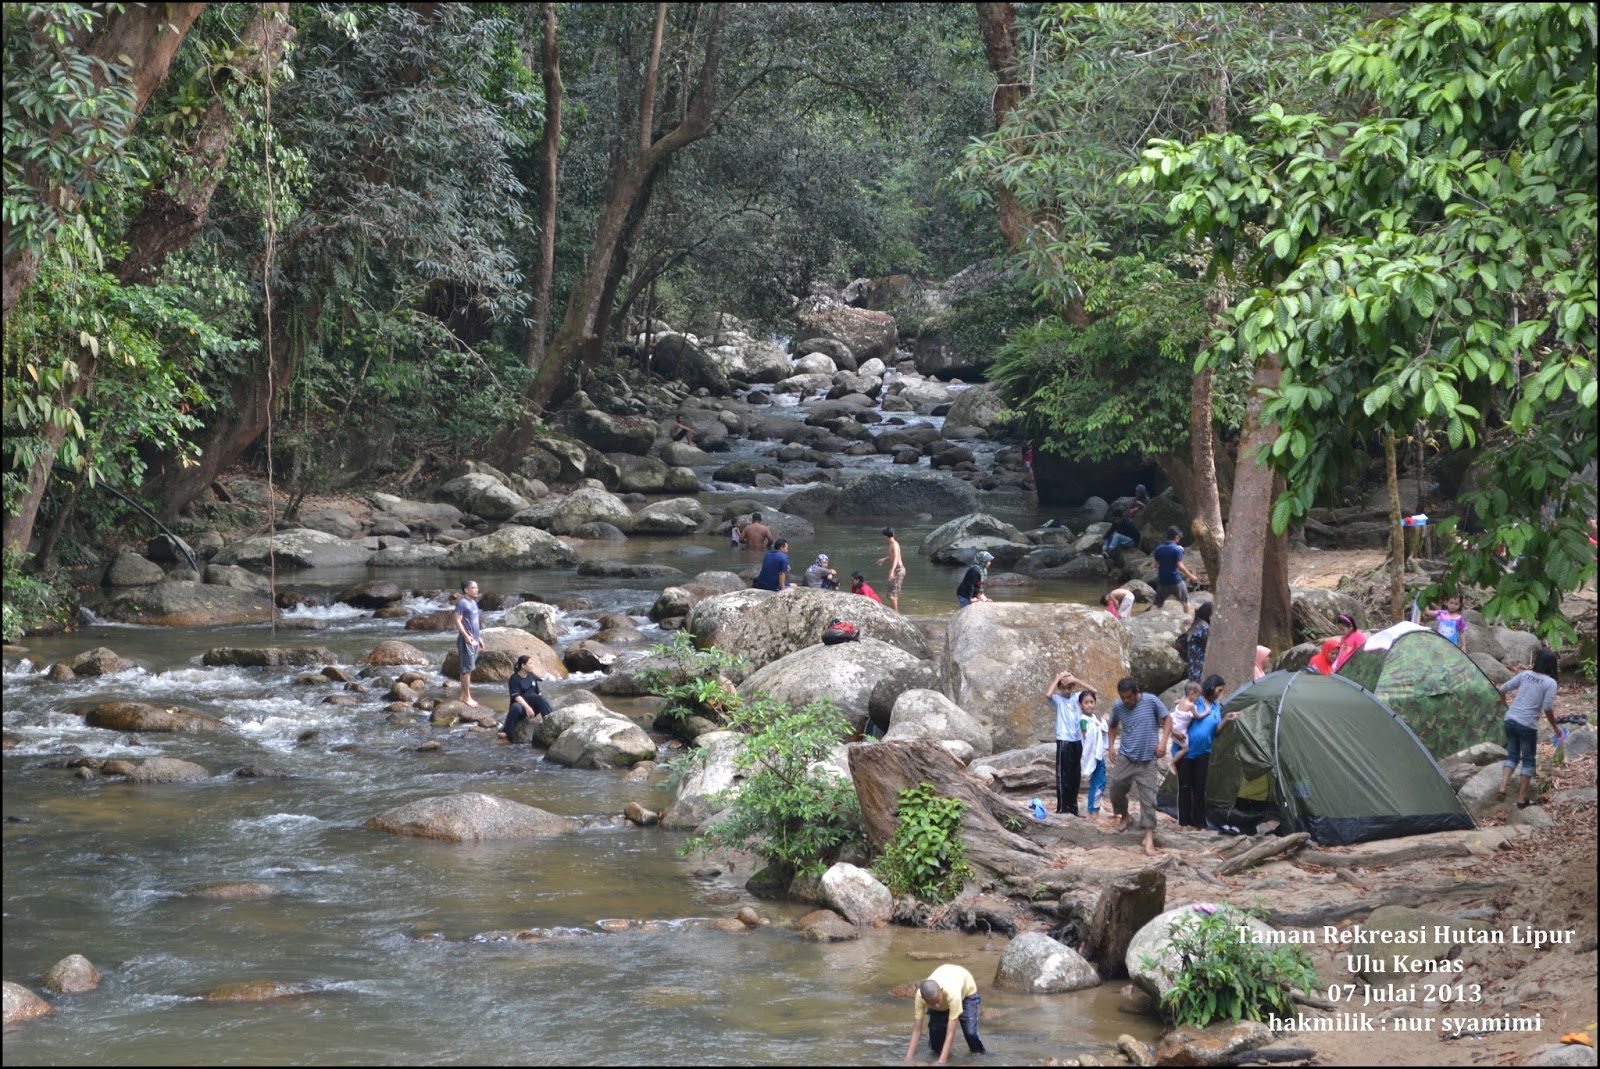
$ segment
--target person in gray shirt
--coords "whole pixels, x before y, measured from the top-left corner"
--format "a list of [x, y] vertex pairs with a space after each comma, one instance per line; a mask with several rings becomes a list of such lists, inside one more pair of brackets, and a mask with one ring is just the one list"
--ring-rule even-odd
[[1156, 795], [1159, 776], [1158, 754], [1166, 749], [1169, 712], [1156, 695], [1143, 692], [1132, 676], [1118, 682], [1119, 701], [1111, 709], [1107, 759], [1110, 772], [1108, 793], [1117, 822], [1115, 830], [1126, 831], [1131, 825], [1129, 794], [1136, 790], [1140, 806], [1139, 823], [1144, 832], [1143, 847], [1146, 855], [1155, 856], [1154, 833], [1157, 821]]
[[1515, 698], [1511, 700], [1504, 722], [1507, 756], [1503, 763], [1503, 773], [1499, 796], [1502, 800], [1506, 797], [1513, 769], [1520, 765], [1521, 782], [1517, 804], [1520, 809], [1530, 806], [1528, 795], [1535, 768], [1538, 717], [1542, 711], [1554, 731], [1559, 733], [1554, 714], [1554, 705], [1557, 689], [1558, 658], [1553, 650], [1543, 648], [1535, 653], [1532, 670], [1520, 672], [1497, 688], [1503, 696], [1515, 691]]

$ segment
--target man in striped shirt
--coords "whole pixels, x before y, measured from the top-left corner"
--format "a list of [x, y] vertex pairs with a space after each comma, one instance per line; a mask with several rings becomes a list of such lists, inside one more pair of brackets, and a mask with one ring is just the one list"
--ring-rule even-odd
[[1119, 701], [1111, 708], [1108, 747], [1110, 770], [1108, 793], [1117, 822], [1117, 831], [1126, 831], [1131, 825], [1129, 793], [1136, 790], [1140, 806], [1139, 823], [1144, 832], [1143, 847], [1146, 855], [1155, 856], [1154, 835], [1157, 819], [1156, 796], [1159, 774], [1157, 755], [1165, 749], [1169, 712], [1156, 695], [1142, 692], [1136, 680], [1126, 676], [1118, 684]]

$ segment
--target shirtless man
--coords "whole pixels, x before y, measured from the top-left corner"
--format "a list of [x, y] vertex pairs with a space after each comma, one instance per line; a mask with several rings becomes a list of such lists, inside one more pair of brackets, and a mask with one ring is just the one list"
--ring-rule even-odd
[[903, 587], [903, 581], [906, 574], [906, 568], [903, 562], [901, 549], [892, 527], [884, 527], [881, 533], [888, 543], [888, 554], [877, 559], [878, 564], [889, 563], [885, 594], [892, 609], [898, 611], [898, 599]]
[[775, 540], [771, 529], [763, 523], [761, 513], [757, 512], [752, 513], [751, 521], [743, 529], [742, 537], [744, 546], [749, 549], [764, 551], [774, 547]]

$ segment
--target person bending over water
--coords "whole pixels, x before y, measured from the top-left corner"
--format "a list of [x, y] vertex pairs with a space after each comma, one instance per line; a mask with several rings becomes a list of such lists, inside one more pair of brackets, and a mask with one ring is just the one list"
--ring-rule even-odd
[[950, 1016], [954, 1012], [970, 1052], [976, 1054], [987, 1053], [978, 1031], [981, 1001], [975, 981], [971, 973], [960, 965], [946, 964], [938, 967], [918, 987], [914, 1002], [914, 1027], [904, 1056], [907, 1061], [912, 1060], [921, 1034], [926, 1013], [930, 1049], [937, 1057], [937, 1064], [947, 1064], [956, 1030], [950, 1026]]

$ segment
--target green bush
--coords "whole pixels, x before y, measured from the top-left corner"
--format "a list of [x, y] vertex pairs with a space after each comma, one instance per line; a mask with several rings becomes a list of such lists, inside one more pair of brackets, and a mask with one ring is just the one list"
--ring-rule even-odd
[[662, 717], [681, 722], [691, 716], [701, 716], [720, 724], [727, 723], [728, 712], [740, 701], [725, 673], [744, 669], [746, 662], [739, 656], [716, 649], [696, 649], [686, 632], [677, 631], [667, 641], [653, 646], [650, 654], [666, 661], [666, 666], [649, 668], [640, 673], [641, 680], [652, 693], [668, 700], [661, 712]]
[[850, 728], [831, 700], [823, 699], [798, 709], [763, 695], [734, 703], [725, 716], [728, 727], [747, 734], [734, 761], [743, 777], [739, 793], [730, 800], [729, 814], [712, 825], [704, 837], [690, 842], [690, 849], [732, 848], [752, 851], [769, 862], [796, 873], [819, 873], [835, 862], [844, 851], [862, 844], [860, 809], [853, 785], [835, 772], [819, 767]]
[[894, 894], [911, 894], [924, 901], [942, 903], [956, 896], [973, 874], [965, 859], [965, 844], [962, 836], [965, 808], [963, 801], [939, 796], [931, 783], [923, 782], [899, 793], [896, 834], [874, 867]]
[[24, 573], [21, 568], [21, 557], [8, 550], [3, 557], [3, 599], [0, 603], [0, 628], [5, 642], [13, 642], [29, 630], [36, 629], [53, 620], [62, 621], [70, 610], [73, 599], [70, 591], [37, 576]]
[[[1239, 930], [1247, 913], [1224, 906], [1192, 925], [1185, 926], [1173, 937], [1172, 946], [1180, 962], [1172, 987], [1161, 997], [1160, 1010], [1174, 1025], [1204, 1027], [1215, 1020], [1264, 1020], [1269, 1014], [1287, 1018], [1295, 1013], [1290, 989], [1310, 990], [1316, 983], [1316, 975], [1307, 952], [1303, 946], [1263, 944], [1240, 939]], [[1157, 963], [1147, 955], [1141, 963], [1146, 970], [1157, 968]]]

